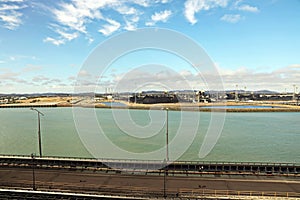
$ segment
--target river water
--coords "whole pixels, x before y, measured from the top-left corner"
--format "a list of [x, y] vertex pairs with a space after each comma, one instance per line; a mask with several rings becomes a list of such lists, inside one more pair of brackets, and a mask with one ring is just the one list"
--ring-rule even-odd
[[[209, 161], [268, 162], [281, 162], [300, 163], [300, 125], [299, 121], [300, 117], [300, 113], [284, 112], [226, 113], [225, 122], [219, 139], [210, 153], [205, 158], [198, 158], [199, 149], [207, 132], [211, 116], [211, 112], [200, 112], [202, 113], [189, 112], [185, 117], [188, 121], [199, 117], [199, 124], [188, 124], [184, 129], [186, 136], [182, 141], [182, 145], [184, 145], [185, 140], [191, 143], [178, 159], [181, 160], [196, 161], [201, 160]], [[154, 151], [163, 147], [166, 143], [165, 136], [166, 129], [165, 122], [166, 112], [158, 110], [154, 111], [138, 110], [114, 109], [118, 113], [112, 113], [112, 109], [92, 109], [98, 122], [99, 127], [105, 133], [106, 139], [119, 148], [131, 153], [133, 160], [135, 155]], [[84, 130], [80, 130], [76, 129], [76, 120], [73, 115], [72, 108], [38, 108], [44, 115], [41, 119], [41, 124], [43, 155], [48, 156], [81, 157], [89, 158], [94, 156], [93, 152], [89, 152], [82, 141], [83, 134], [88, 134], [93, 128], [89, 125], [92, 119], [89, 119], [90, 115], [86, 117], [86, 126]], [[37, 133], [37, 113], [25, 108], [13, 109], [0, 109], [0, 154], [30, 155], [32, 153], [38, 154]], [[169, 111], [169, 141], [172, 142], [177, 136], [177, 131], [182, 125], [182, 113], [178, 111]], [[118, 154], [113, 154], [110, 149], [101, 149], [103, 158], [118, 158]], [[172, 152], [181, 151], [181, 144], [177, 142], [177, 146], [169, 147], [170, 154], [172, 157]], [[198, 130], [194, 138], [189, 133], [189, 129]], [[124, 113], [130, 114], [130, 120], [127, 118], [122, 119]], [[99, 141], [99, 145], [104, 147], [107, 142]], [[79, 111], [84, 112], [92, 108], [86, 108]], [[133, 128], [132, 121], [138, 129]], [[157, 124], [149, 127], [149, 123]], [[117, 117], [120, 122], [115, 122]], [[130, 132], [135, 133], [130, 136]]]

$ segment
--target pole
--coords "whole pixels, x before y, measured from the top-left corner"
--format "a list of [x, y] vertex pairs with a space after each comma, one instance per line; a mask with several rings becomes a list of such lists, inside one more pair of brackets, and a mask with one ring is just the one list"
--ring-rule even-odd
[[35, 178], [35, 166], [34, 159], [34, 155], [32, 152], [31, 156], [32, 160], [32, 188], [35, 192], [36, 189]]
[[169, 116], [168, 117], [169, 113], [168, 111], [170, 110], [167, 108], [166, 109], [166, 160], [168, 163], [169, 159], [169, 140], [168, 142], [169, 138], [169, 129], [168, 131], [169, 127], [169, 118], [168, 120]]
[[170, 109], [166, 108], [166, 158], [163, 160], [165, 161], [164, 164], [165, 165], [164, 168], [164, 186], [163, 197], [166, 198], [167, 196], [166, 189], [167, 191], [167, 184], [166, 186], [167, 178], [167, 169], [169, 158], [169, 110]]
[[164, 184], [163, 193], [163, 197], [166, 198], [167, 197], [166, 190], [166, 174], [167, 176], [166, 171], [166, 165], [164, 168]]
[[40, 157], [42, 157], [42, 149], [41, 134], [41, 126], [40, 119], [40, 115], [44, 116], [44, 114], [38, 110], [33, 108], [31, 108], [31, 110], [36, 111], [38, 116], [38, 137], [39, 153]]
[[40, 114], [38, 111], [38, 133], [39, 147], [39, 152], [41, 158], [42, 156], [42, 150], [41, 141], [41, 137], [40, 122]]

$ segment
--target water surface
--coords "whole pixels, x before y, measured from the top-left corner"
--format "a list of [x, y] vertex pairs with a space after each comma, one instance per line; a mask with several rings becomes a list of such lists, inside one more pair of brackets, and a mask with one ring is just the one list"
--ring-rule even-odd
[[204, 106], [200, 108], [213, 108], [228, 109], [252, 109], [267, 108], [281, 108], [278, 106], [263, 106], [247, 105], [229, 105], [225, 106]]
[[[285, 162], [300, 163], [300, 126], [299, 121], [300, 117], [300, 113], [285, 112], [271, 113], [267, 112], [249, 113], [227, 113], [224, 127], [220, 138], [214, 148], [208, 156], [203, 159], [199, 159], [198, 153], [204, 137], [208, 128], [211, 117], [210, 112], [201, 112], [200, 119], [199, 129], [195, 138], [189, 138], [189, 128], [185, 126], [186, 134], [186, 140], [192, 140], [192, 144], [185, 153], [181, 156], [180, 160], [232, 161], [255, 162]], [[42, 131], [43, 154], [47, 156], [92, 157], [83, 145], [77, 132], [73, 117], [72, 108], [39, 108], [46, 116], [41, 117]], [[0, 154], [8, 154], [29, 155], [34, 152], [38, 154], [37, 135], [37, 114], [29, 109], [17, 108], [19, 109], [0, 109]], [[114, 117], [110, 109], [96, 109], [95, 112], [100, 125], [105, 134], [113, 143], [121, 148], [134, 153], [149, 152], [162, 147], [165, 145], [165, 128], [160, 129], [153, 137], [142, 139], [130, 136], [120, 129], [114, 121]], [[151, 119], [147, 110], [127, 110], [125, 109], [120, 112], [129, 112], [132, 119], [136, 124], [142, 127], [150, 123]], [[169, 111], [169, 137], [171, 142], [176, 136], [177, 130], [180, 126], [181, 112], [175, 111]], [[186, 116], [192, 119], [197, 115], [193, 112], [189, 112]], [[149, 129], [149, 133], [146, 131], [138, 134], [148, 134], [153, 130]], [[162, 111], [150, 111], [156, 112], [165, 113]], [[130, 130], [130, 124], [128, 124], [128, 130]], [[191, 123], [190, 126], [196, 126]]]

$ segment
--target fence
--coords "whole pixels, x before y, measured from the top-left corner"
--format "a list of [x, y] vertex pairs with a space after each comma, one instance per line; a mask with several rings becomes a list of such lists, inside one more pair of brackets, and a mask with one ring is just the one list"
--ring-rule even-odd
[[[65, 195], [81, 196], [84, 195], [96, 195], [124, 197], [141, 198], [158, 198], [163, 197], [165, 191], [161, 190], [149, 190], [149, 188], [143, 187], [137, 187], [125, 186], [119, 187], [107, 186], [103, 186], [96, 188], [92, 186], [94, 185], [85, 184], [85, 186], [78, 186], [71, 184], [63, 184], [41, 183], [37, 182], [38, 186], [38, 190], [40, 193], [59, 192], [60, 194], [65, 193]], [[166, 196], [170, 198], [193, 199], [212, 198], [225, 197], [230, 198], [234, 197], [241, 198], [249, 197], [258, 198], [272, 198], [277, 197], [282, 199], [283, 198], [300, 199], [300, 193], [290, 192], [271, 192], [266, 191], [262, 192], [256, 191], [246, 191], [224, 190], [197, 189], [196, 189], [182, 189], [178, 190], [166, 190]], [[15, 184], [7, 183], [6, 186], [7, 189], [16, 190], [27, 191], [28, 193], [33, 192], [31, 189], [32, 185], [28, 183], [23, 183]]]

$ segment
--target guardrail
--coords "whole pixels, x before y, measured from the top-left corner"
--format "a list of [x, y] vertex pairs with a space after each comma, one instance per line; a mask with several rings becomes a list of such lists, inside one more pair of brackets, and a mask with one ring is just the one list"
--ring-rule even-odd
[[[257, 165], [262, 166], [260, 165], [269, 166], [300, 166], [300, 163], [295, 163], [281, 162], [275, 163], [277, 162], [238, 162], [218, 161], [171, 161], [168, 163], [189, 164], [209, 164], [216, 165], [214, 164], [221, 165]], [[101, 159], [96, 158], [92, 158], [74, 157], [69, 157], [49, 156], [44, 156], [41, 158], [37, 156], [36, 155], [35, 159], [46, 160], [52, 160], [50, 159], [57, 160], [64, 160], [83, 161], [87, 161], [108, 162], [112, 161], [119, 162], [128, 162], [149, 163], [162, 163], [165, 161], [159, 160], [147, 160], [127, 159], [120, 159], [100, 158]], [[0, 154], [0, 159], [3, 158], [24, 158], [31, 159], [31, 155], [18, 155]]]
[[[38, 192], [43, 194], [50, 194], [55, 195], [55, 191], [60, 195], [64, 195], [66, 196], [72, 194], [72, 196], [97, 195], [108, 195], [111, 197], [122, 197], [145, 198], [158, 198], [163, 196], [164, 192], [163, 190], [159, 190], [155, 191], [145, 187], [135, 187], [125, 186], [119, 187], [107, 186], [103, 186], [100, 188], [94, 188], [86, 184], [85, 187], [72, 185], [73, 184], [56, 184], [55, 187], [50, 183], [46, 184], [38, 183]], [[203, 199], [207, 197], [212, 198], [223, 198], [240, 199], [245, 197], [256, 198], [271, 198], [278, 197], [281, 199], [285, 198], [296, 199], [300, 199], [300, 193], [292, 192], [284, 192], [262, 191], [247, 191], [225, 190], [198, 189], [180, 189], [178, 190], [167, 190], [165, 194], [169, 198], [192, 199]], [[24, 191], [24, 193], [36, 193], [30, 189], [31, 185], [22, 183], [18, 184], [13, 184], [7, 183], [5, 189], [16, 190], [20, 191], [22, 188]]]
[[231, 196], [241, 197], [245, 196], [252, 197], [279, 197], [296, 198], [300, 198], [300, 193], [292, 192], [276, 192], [266, 191], [262, 192], [258, 191], [245, 191], [225, 190], [220, 190], [200, 189], [192, 190], [188, 189], [183, 189], [179, 191], [180, 197], [196, 198], [196, 199], [202, 196], [219, 197], [233, 197]]
[[274, 163], [234, 162], [214, 162], [192, 161], [181, 161], [169, 162], [150, 160], [127, 160], [105, 159], [68, 158], [56, 157], [35, 157], [33, 160], [31, 157], [23, 155], [19, 156], [5, 155], [0, 156], [0, 166], [30, 167], [34, 164], [38, 168], [62, 168], [73, 169], [100, 170], [98, 171], [107, 170], [119, 172], [123, 171], [132, 172], [157, 173], [161, 173], [165, 170], [174, 175], [179, 174], [189, 174], [222, 173], [235, 174], [233, 173], [254, 174], [265, 174], [288, 175], [294, 175], [298, 176], [300, 173], [300, 164], [288, 163]]

